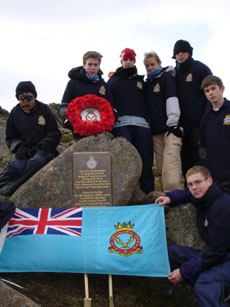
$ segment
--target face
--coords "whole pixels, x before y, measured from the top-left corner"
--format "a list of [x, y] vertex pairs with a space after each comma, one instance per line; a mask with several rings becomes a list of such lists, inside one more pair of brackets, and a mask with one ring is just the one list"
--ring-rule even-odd
[[156, 60], [153, 56], [152, 58], [146, 59], [144, 62], [145, 68], [146, 66], [146, 71], [149, 72], [153, 71], [155, 69], [161, 65], [156, 61]]
[[18, 99], [22, 108], [25, 113], [29, 113], [30, 111], [33, 107], [36, 99], [34, 94], [30, 92], [25, 92], [20, 94], [19, 93]]
[[186, 52], [180, 52], [176, 54], [176, 60], [179, 64], [184, 62], [190, 57], [190, 53]]
[[127, 58], [123, 60], [122, 63], [122, 67], [125, 69], [134, 67], [135, 63], [135, 61], [131, 59]]
[[83, 67], [88, 75], [96, 75], [98, 72], [100, 68], [100, 64], [98, 59], [96, 58], [92, 58], [92, 57], [87, 59], [85, 64], [83, 64]]
[[221, 89], [218, 85], [214, 84], [209, 86], [208, 86], [204, 88], [204, 92], [206, 97], [210, 102], [213, 105], [219, 105], [223, 103], [224, 101], [223, 94], [224, 90], [224, 86], [221, 87]]
[[210, 186], [212, 185], [213, 181], [211, 177], [205, 178], [201, 173], [197, 173], [187, 177], [187, 185], [189, 189], [189, 190], [194, 197], [198, 199], [203, 197], [206, 193]]

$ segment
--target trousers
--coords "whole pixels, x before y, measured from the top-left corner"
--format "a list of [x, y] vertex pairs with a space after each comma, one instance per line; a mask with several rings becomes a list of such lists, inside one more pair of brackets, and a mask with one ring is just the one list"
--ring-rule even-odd
[[151, 131], [150, 129], [142, 127], [130, 125], [131, 126], [125, 126], [114, 128], [112, 131], [113, 135], [116, 137], [120, 136], [125, 138], [136, 148], [140, 155], [142, 160], [143, 165], [142, 172], [140, 180], [140, 184], [142, 189], [146, 194], [154, 190], [154, 182], [153, 169], [152, 171], [153, 165], [153, 141]]
[[33, 156], [29, 158], [19, 159], [14, 158], [8, 163], [4, 169], [0, 174], [0, 181], [1, 195], [6, 196], [11, 196], [19, 186], [20, 186], [26, 181], [34, 174], [51, 160], [59, 154], [55, 152], [47, 153], [40, 149], [36, 149]]
[[[226, 261], [201, 272], [198, 277], [193, 280], [188, 281], [193, 288], [194, 293], [196, 297], [198, 305], [201, 307], [228, 307], [227, 303], [225, 301], [225, 297], [229, 296], [230, 290], [230, 261]], [[168, 248], [170, 264], [172, 270], [179, 268], [185, 262], [196, 256], [200, 251], [200, 250], [184, 246], [173, 245]]]
[[182, 143], [182, 139], [177, 137], [172, 133], [168, 135], [168, 132], [159, 134], [153, 136], [154, 148], [155, 157], [157, 170], [159, 175], [161, 175], [161, 179], [162, 191], [167, 192], [177, 189], [181, 189], [181, 155], [180, 157]]

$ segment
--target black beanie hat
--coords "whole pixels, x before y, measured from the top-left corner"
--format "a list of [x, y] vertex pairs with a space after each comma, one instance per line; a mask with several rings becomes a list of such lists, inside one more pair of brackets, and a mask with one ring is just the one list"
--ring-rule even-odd
[[18, 96], [23, 93], [25, 92], [29, 92], [34, 94], [36, 99], [37, 95], [36, 89], [34, 85], [31, 81], [23, 81], [19, 83], [16, 88], [16, 97], [18, 100]]
[[192, 57], [193, 49], [188, 41], [183, 40], [179, 40], [175, 43], [173, 51], [173, 57], [171, 58], [175, 59], [176, 58], [176, 54], [178, 54], [180, 52], [188, 52]]

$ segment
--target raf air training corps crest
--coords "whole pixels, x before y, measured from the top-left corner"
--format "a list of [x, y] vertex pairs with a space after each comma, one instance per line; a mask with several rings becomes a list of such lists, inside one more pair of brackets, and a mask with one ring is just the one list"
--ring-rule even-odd
[[230, 115], [226, 115], [223, 122], [224, 125], [230, 125]]
[[92, 169], [96, 168], [98, 162], [93, 158], [95, 157], [91, 155], [89, 158], [89, 159], [86, 164], [88, 165], [86, 166], [90, 169]]
[[143, 89], [143, 84], [139, 81], [138, 80], [137, 84], [136, 84], [139, 89]]
[[185, 81], [188, 82], [192, 82], [192, 73], [189, 73], [186, 77]]
[[106, 90], [104, 85], [102, 85], [99, 89], [99, 93], [102, 95], [106, 95]]
[[158, 83], [154, 86], [153, 91], [154, 92], [160, 92], [160, 84]]
[[131, 224], [130, 220], [128, 223], [126, 223], [120, 224], [118, 221], [118, 225], [114, 225], [116, 232], [111, 236], [110, 241], [111, 246], [108, 248], [108, 252], [112, 253], [116, 253], [122, 256], [129, 256], [138, 253], [142, 253], [143, 251], [142, 247], [140, 245], [140, 237], [134, 232], [133, 231], [134, 224]]
[[46, 121], [43, 115], [40, 115], [38, 118], [38, 124], [41, 125], [46, 125]]
[[81, 117], [83, 121], [88, 122], [100, 121], [100, 114], [98, 110], [99, 109], [93, 108], [88, 108], [84, 109], [81, 113]]

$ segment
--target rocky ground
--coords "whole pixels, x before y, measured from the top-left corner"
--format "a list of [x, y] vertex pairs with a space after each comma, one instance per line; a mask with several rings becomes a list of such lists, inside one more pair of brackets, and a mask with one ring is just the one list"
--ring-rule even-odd
[[[1, 274], [0, 277], [23, 286], [24, 290], [19, 291], [24, 294], [35, 302], [43, 307], [79, 307], [84, 305], [85, 290], [84, 289], [84, 278], [83, 274], [74, 274], [27, 273], [23, 274]], [[166, 278], [162, 278], [158, 279], [141, 277], [117, 276], [113, 276], [113, 301], [115, 307], [148, 307], [152, 306], [157, 307], [189, 307], [192, 305], [186, 305], [185, 299], [180, 304], [180, 297], [172, 296], [172, 291], [170, 290], [170, 286]], [[89, 295], [92, 300], [92, 307], [104, 307], [108, 306], [108, 276], [102, 275], [89, 275]], [[156, 285], [159, 281], [161, 280], [162, 287], [161, 291], [155, 291]], [[1, 307], [5, 307], [0, 304]]]

